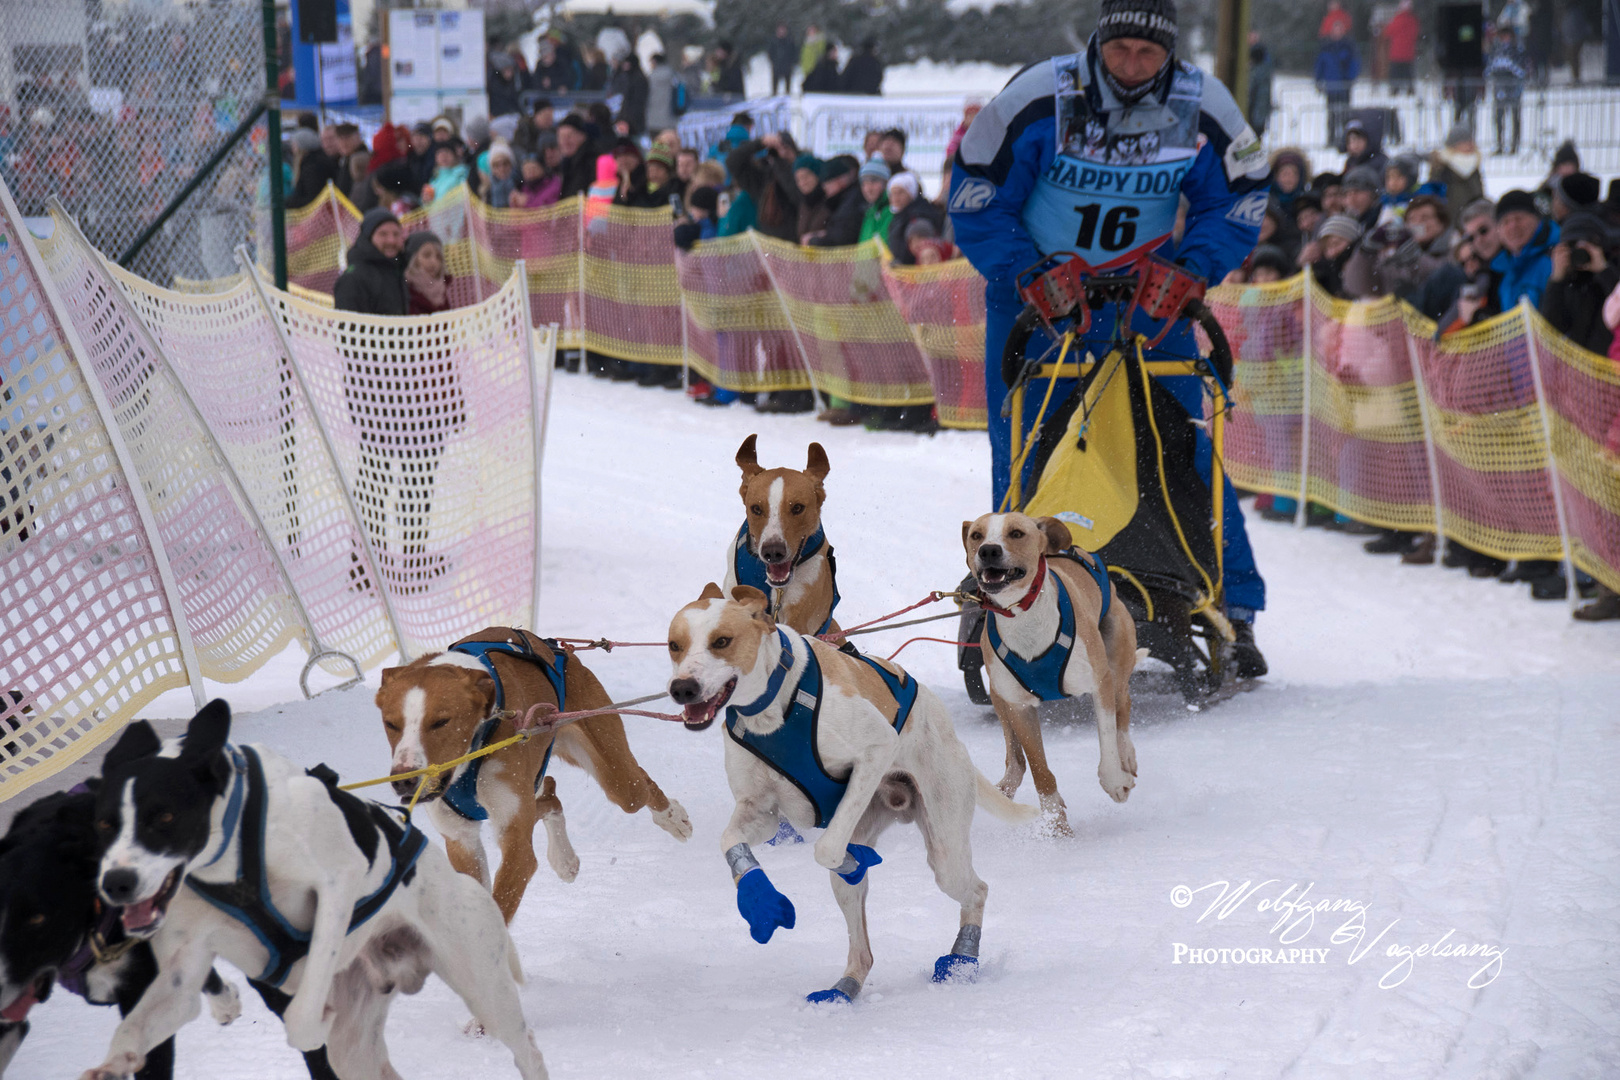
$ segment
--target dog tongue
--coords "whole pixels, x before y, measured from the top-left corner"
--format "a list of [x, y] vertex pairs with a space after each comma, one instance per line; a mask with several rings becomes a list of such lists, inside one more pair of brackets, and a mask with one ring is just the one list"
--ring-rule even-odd
[[703, 701], [683, 706], [683, 715], [686, 723], [700, 723], [708, 718], [710, 701]]
[[0, 1010], [0, 1020], [15, 1023], [25, 1020], [28, 1012], [37, 1001], [35, 994], [35, 986], [31, 984], [23, 990], [22, 994], [3, 1010]]
[[121, 911], [121, 920], [126, 930], [132, 932], [144, 929], [152, 924], [157, 919], [157, 896], [126, 907]]

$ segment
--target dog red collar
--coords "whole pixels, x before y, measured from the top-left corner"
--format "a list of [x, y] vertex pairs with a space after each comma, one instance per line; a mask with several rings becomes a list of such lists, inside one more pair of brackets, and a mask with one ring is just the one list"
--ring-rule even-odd
[[980, 588], [980, 606], [985, 610], [1009, 618], [1014, 617], [1015, 613], [1012, 608], [1027, 612], [1034, 603], [1042, 589], [1047, 569], [1047, 562], [1044, 555], [1039, 560], [1038, 569], [1031, 586], [1023, 598], [1008, 608], [1000, 607], [989, 601]]

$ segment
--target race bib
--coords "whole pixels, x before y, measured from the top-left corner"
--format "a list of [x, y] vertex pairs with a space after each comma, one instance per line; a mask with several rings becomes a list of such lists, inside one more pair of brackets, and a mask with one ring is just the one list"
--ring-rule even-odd
[[1073, 252], [1093, 266], [1100, 267], [1128, 263], [1144, 251], [1158, 249], [1173, 233], [1184, 178], [1194, 161], [1190, 158], [1140, 165], [1102, 165], [1059, 154], [1038, 181], [1024, 207], [1023, 222], [1043, 254]]

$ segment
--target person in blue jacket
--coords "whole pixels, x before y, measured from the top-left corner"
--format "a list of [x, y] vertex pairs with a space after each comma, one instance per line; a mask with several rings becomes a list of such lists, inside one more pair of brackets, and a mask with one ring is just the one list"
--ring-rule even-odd
[[[999, 509], [1010, 482], [1010, 420], [1000, 415], [1007, 389], [1001, 377], [1002, 348], [1024, 303], [1017, 295], [1016, 276], [1047, 255], [1072, 251], [1096, 269], [1122, 268], [1147, 250], [1168, 257], [1213, 284], [1240, 265], [1256, 245], [1269, 194], [1269, 167], [1260, 142], [1225, 87], [1175, 56], [1177, 30], [1174, 0], [1103, 0], [1099, 25], [1085, 51], [1026, 67], [980, 112], [963, 138], [952, 166], [949, 206], [957, 244], [987, 282], [986, 390], [992, 452], [992, 507]], [[1253, 643], [1252, 620], [1266, 600], [1235, 495], [1227, 485], [1224, 521], [1227, 612], [1238, 630], [1237, 666], [1241, 678], [1265, 674], [1265, 661]], [[1203, 415], [1203, 380], [1189, 376], [1160, 380], [1192, 415]], [[1191, 326], [1183, 320], [1159, 345], [1167, 355], [1195, 355]], [[1114, 320], [1107, 311], [1095, 314], [1088, 337], [1106, 343]], [[1211, 446], [1199, 433], [1199, 469], [1209, 481]], [[1136, 329], [1153, 337], [1160, 325], [1138, 312]], [[1173, 238], [1182, 199], [1188, 204], [1180, 245]], [[1026, 427], [1039, 403], [1029, 401]]]

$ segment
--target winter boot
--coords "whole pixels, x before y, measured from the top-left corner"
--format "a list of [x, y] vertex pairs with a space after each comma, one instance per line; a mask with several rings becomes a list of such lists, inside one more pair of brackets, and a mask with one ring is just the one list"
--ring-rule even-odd
[[1363, 550], [1372, 554], [1403, 554], [1410, 549], [1418, 534], [1394, 530], [1383, 530], [1379, 536], [1363, 544]]
[[1620, 619], [1620, 595], [1604, 586], [1599, 586], [1597, 598], [1577, 609], [1573, 614], [1576, 619], [1584, 621], [1602, 621]]
[[1265, 676], [1268, 672], [1268, 666], [1265, 659], [1255, 643], [1253, 622], [1234, 621], [1232, 624], [1235, 636], [1232, 649], [1232, 656], [1236, 676], [1240, 679], [1255, 679]]
[[1423, 534], [1418, 537], [1410, 549], [1402, 555], [1401, 560], [1403, 564], [1412, 565], [1432, 565], [1435, 560], [1436, 537], [1432, 534]]

